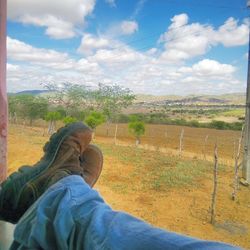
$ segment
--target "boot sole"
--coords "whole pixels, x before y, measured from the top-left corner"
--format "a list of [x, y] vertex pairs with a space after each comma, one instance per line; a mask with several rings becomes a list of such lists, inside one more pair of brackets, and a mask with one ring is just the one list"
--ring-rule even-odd
[[[0, 212], [2, 210], [5, 195], [11, 190], [15, 195], [16, 193], [15, 201], [12, 205], [16, 207], [23, 189], [26, 184], [31, 181], [41, 176], [53, 163], [56, 157], [61, 145], [66, 138], [72, 134], [78, 131], [92, 131], [89, 127], [84, 124], [80, 122], [70, 124], [60, 129], [50, 137], [50, 139], [45, 145], [43, 149], [44, 151], [44, 156], [35, 164], [31, 167], [26, 165], [21, 167], [18, 171], [12, 174], [1, 184], [0, 199]], [[0, 218], [1, 220], [1, 213]]]
[[[101, 150], [98, 146], [91, 144], [89, 144], [86, 150], [88, 149], [89, 151], [89, 149], [93, 151], [98, 155], [100, 160], [98, 166], [94, 166], [98, 168], [98, 171], [95, 179], [91, 184], [90, 186], [93, 187], [95, 185], [99, 178], [102, 171], [103, 165], [103, 155]], [[84, 157], [84, 152], [83, 154], [83, 159]]]

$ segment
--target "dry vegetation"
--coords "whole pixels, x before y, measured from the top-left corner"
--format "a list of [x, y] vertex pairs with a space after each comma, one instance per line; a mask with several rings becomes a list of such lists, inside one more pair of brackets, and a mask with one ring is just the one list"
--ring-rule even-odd
[[[152, 145], [142, 148], [136, 148], [132, 145], [134, 141], [127, 131], [127, 125], [119, 125], [118, 134], [118, 145], [114, 146], [112, 136], [106, 138], [106, 126], [101, 127], [97, 131], [95, 141], [104, 152], [104, 171], [96, 187], [101, 193], [105, 199], [114, 209], [123, 210], [141, 218], [156, 226], [205, 239], [224, 241], [250, 249], [250, 219], [249, 215], [250, 205], [250, 189], [242, 186], [235, 203], [231, 199], [233, 176], [233, 165], [221, 165], [220, 157], [231, 162], [233, 150], [233, 140], [239, 137], [240, 132], [185, 128], [184, 143], [184, 156], [180, 158], [174, 153], [177, 151], [181, 127], [155, 125], [147, 126], [146, 134], [142, 139], [143, 144]], [[43, 144], [48, 140], [48, 136], [42, 136], [44, 130], [40, 128], [22, 128], [22, 126], [11, 126], [9, 140], [9, 174], [14, 171], [21, 165], [34, 163], [41, 157]], [[216, 223], [213, 227], [209, 222], [209, 210], [213, 181], [213, 163], [199, 159], [202, 154], [204, 139], [209, 134], [207, 150], [212, 157], [213, 144], [217, 137], [219, 148], [219, 174]], [[172, 149], [163, 151], [161, 147], [168, 147]], [[114, 127], [110, 131], [111, 136], [113, 133]]]
[[[221, 162], [228, 164], [232, 164], [235, 148], [234, 144], [239, 138], [241, 133], [240, 131], [220, 130], [201, 128], [196, 128], [186, 127], [171, 125], [146, 125], [146, 132], [144, 136], [142, 136], [142, 144], [144, 148], [159, 149], [163, 152], [167, 151], [175, 154], [179, 150], [179, 146], [180, 136], [182, 130], [184, 127], [183, 149], [185, 154], [183, 155], [200, 158], [204, 159], [204, 150], [206, 151], [206, 155], [208, 159], [213, 159], [213, 155], [214, 145], [217, 140], [218, 144], [218, 151], [219, 157]], [[119, 124], [117, 135], [121, 145], [125, 143], [130, 144], [134, 143], [134, 139], [129, 133], [127, 124]], [[103, 137], [107, 137], [107, 128], [105, 124], [97, 128], [96, 134]], [[109, 137], [113, 137], [115, 129], [115, 125], [111, 125], [109, 132]], [[207, 137], [206, 144], [205, 142], [206, 136]]]

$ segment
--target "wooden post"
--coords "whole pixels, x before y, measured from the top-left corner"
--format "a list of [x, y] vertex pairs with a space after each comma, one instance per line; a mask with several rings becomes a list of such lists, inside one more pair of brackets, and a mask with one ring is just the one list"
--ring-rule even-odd
[[117, 145], [117, 134], [118, 128], [118, 124], [116, 124], [115, 132], [114, 139], [115, 145]]
[[203, 152], [204, 160], [206, 160], [206, 146], [208, 138], [208, 136], [207, 134], [204, 140], [204, 145]]
[[166, 128], [165, 135], [166, 140], [168, 137], [168, 130]]
[[241, 163], [239, 165], [239, 161], [241, 152], [241, 148], [242, 142], [244, 135], [244, 127], [243, 125], [241, 135], [239, 139], [238, 146], [237, 155], [235, 152], [235, 167], [234, 165], [235, 169], [234, 178], [234, 183], [232, 195], [232, 200], [235, 200], [236, 199], [237, 191], [239, 187], [239, 178], [238, 176], [239, 170]]
[[8, 120], [7, 101], [6, 78], [6, 28], [7, 6], [7, 0], [0, 0], [0, 182], [1, 182], [6, 179], [7, 173], [7, 126]]
[[165, 135], [164, 133], [166, 140], [166, 146], [167, 148], [168, 135], [168, 130], [166, 128]]
[[212, 195], [211, 208], [211, 224], [213, 224], [215, 223], [215, 219], [216, 211], [215, 213], [216, 207], [216, 200], [217, 192], [217, 188], [218, 180], [217, 182], [218, 172], [218, 149], [217, 142], [216, 142], [214, 150], [214, 186]]
[[184, 129], [181, 130], [179, 145], [179, 156], [181, 156], [183, 148], [183, 141], [184, 133]]

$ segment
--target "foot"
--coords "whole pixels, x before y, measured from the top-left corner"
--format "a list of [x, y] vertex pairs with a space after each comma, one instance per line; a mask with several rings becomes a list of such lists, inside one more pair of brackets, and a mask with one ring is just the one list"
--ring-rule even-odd
[[[48, 188], [59, 180], [69, 175], [76, 174], [84, 177], [85, 171], [84, 166], [89, 172], [89, 169], [86, 164], [81, 165], [80, 159], [87, 159], [89, 158], [85, 151], [87, 149], [92, 152], [92, 149], [88, 149], [88, 146], [91, 140], [92, 132], [87, 126], [82, 123], [73, 123], [58, 130], [58, 132], [51, 136], [50, 140], [44, 147], [44, 155], [39, 162], [36, 163], [33, 167], [23, 166], [17, 172], [10, 175], [6, 181], [2, 183], [0, 193], [0, 219], [13, 223], [17, 223], [20, 218], [25, 212]], [[100, 174], [100, 167], [98, 164], [97, 170], [92, 171]], [[90, 185], [92, 185], [97, 175], [90, 181]]]

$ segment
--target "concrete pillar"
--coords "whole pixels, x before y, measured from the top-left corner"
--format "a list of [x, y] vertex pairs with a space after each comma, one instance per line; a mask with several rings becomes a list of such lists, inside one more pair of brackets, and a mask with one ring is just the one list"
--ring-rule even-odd
[[7, 102], [6, 79], [6, 29], [7, 7], [7, 0], [0, 0], [0, 182], [1, 182], [6, 178], [7, 174], [7, 123], [8, 119], [7, 106]]

